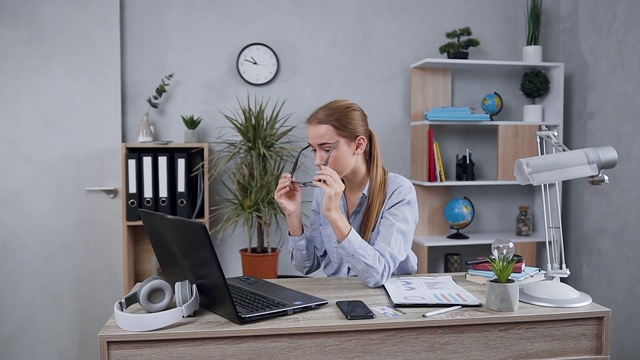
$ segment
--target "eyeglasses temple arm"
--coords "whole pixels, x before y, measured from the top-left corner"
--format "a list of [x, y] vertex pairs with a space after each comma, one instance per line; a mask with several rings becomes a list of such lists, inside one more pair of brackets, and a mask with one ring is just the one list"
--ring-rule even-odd
[[336, 141], [332, 147], [331, 148], [323, 165], [327, 167], [330, 159], [330, 157], [333, 151], [336, 146], [337, 145], [338, 145], [340, 141], [338, 140], [336, 140]]

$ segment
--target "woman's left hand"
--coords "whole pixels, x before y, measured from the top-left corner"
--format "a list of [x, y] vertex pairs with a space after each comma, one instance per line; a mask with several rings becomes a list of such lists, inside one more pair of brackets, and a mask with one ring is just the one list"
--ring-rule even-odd
[[322, 211], [328, 218], [334, 212], [340, 213], [340, 203], [345, 186], [337, 172], [327, 166], [322, 165], [315, 178], [316, 183], [324, 192], [324, 197]]

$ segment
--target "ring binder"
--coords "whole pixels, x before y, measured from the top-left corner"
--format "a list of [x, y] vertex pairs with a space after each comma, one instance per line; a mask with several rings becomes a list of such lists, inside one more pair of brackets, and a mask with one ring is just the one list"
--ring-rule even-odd
[[127, 153], [126, 162], [126, 199], [127, 203], [126, 210], [126, 221], [135, 221], [140, 220], [138, 210], [140, 203], [140, 196], [139, 189], [140, 185], [139, 166], [139, 154], [129, 152], [131, 153]]

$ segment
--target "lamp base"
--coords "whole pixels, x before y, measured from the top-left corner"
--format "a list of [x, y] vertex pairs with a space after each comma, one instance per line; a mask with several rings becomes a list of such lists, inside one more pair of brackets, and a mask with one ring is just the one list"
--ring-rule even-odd
[[559, 277], [551, 280], [543, 280], [520, 286], [520, 301], [535, 305], [550, 307], [580, 307], [588, 305], [592, 303], [592, 298], [588, 295], [582, 292], [576, 290], [572, 287], [564, 283], [560, 282]]

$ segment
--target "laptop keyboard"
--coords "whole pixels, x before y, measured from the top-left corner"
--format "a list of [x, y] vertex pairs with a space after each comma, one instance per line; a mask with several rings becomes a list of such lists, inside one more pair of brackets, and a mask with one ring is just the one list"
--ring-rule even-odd
[[289, 306], [287, 304], [272, 298], [256, 293], [248, 291], [243, 288], [233, 284], [229, 284], [229, 286], [235, 305], [242, 308], [249, 310], [252, 312], [260, 312], [278, 309]]

